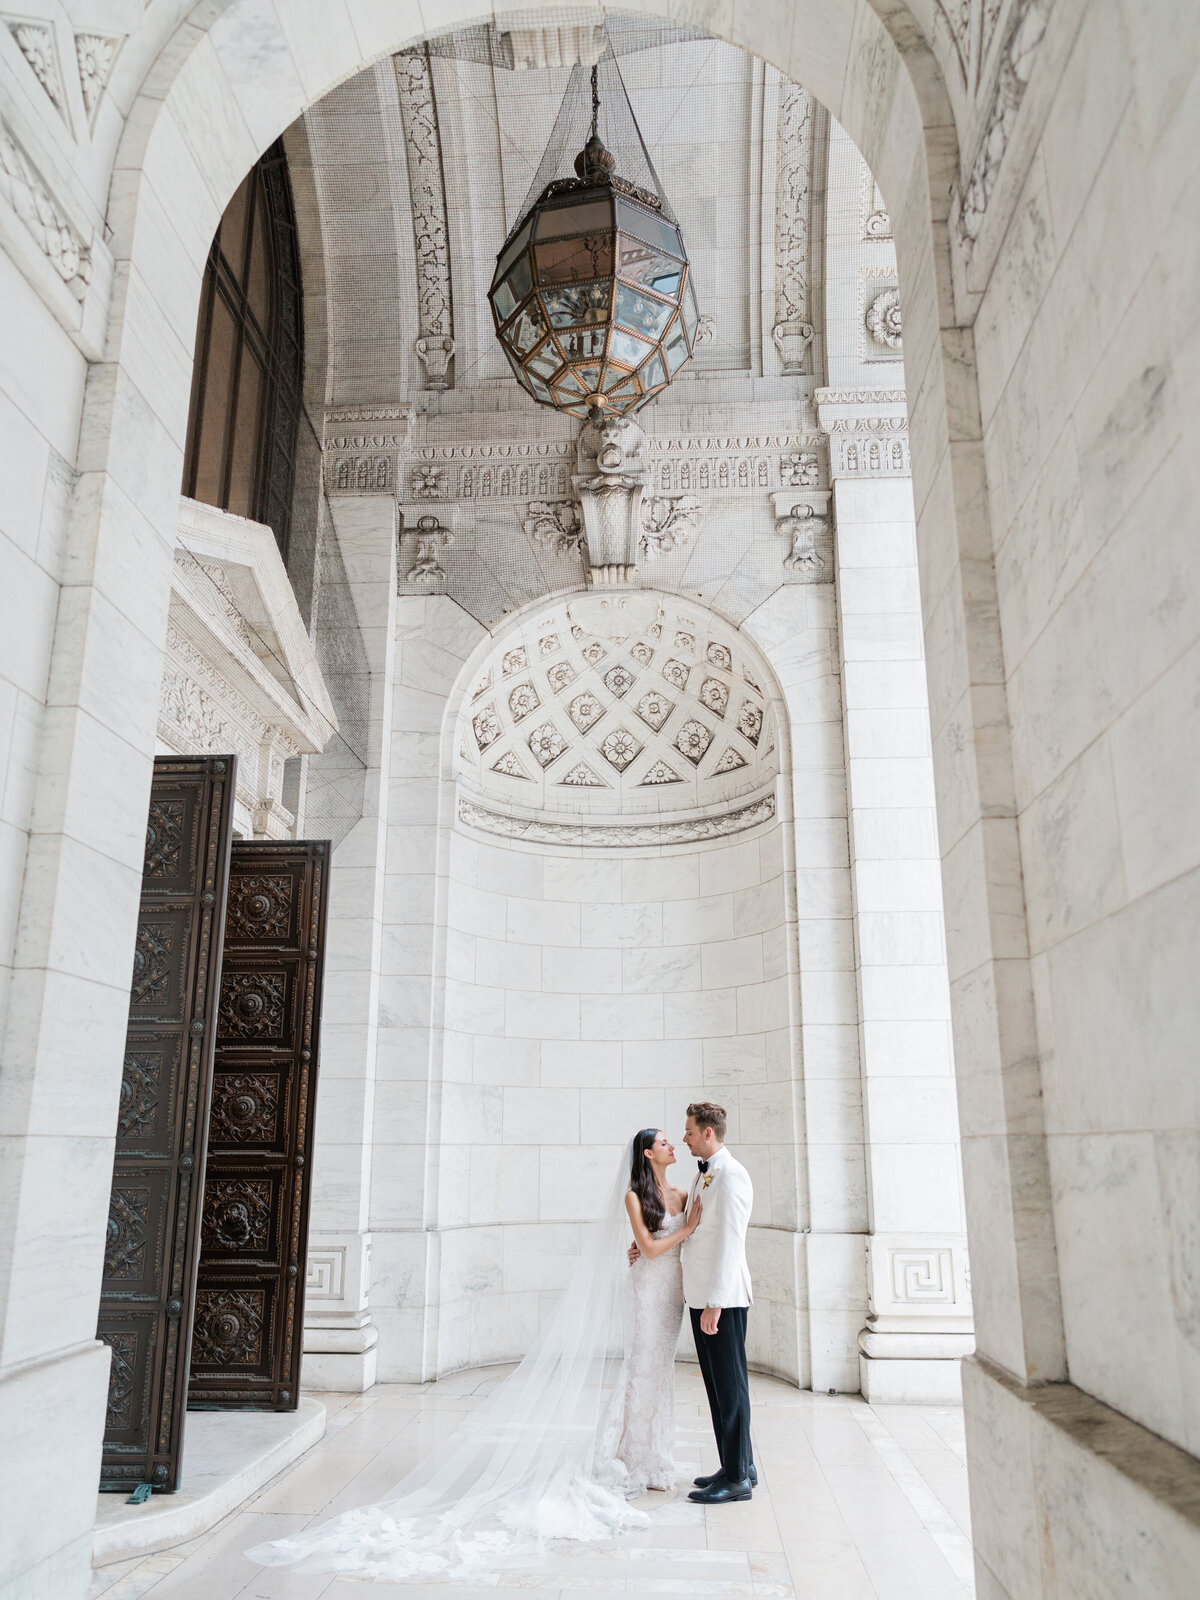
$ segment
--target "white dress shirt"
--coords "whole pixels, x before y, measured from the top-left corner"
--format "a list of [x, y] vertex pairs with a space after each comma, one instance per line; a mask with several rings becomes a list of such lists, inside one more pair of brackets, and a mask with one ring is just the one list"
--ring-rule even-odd
[[689, 1195], [689, 1206], [698, 1193], [704, 1209], [699, 1227], [681, 1246], [684, 1297], [689, 1308], [746, 1307], [754, 1301], [745, 1250], [746, 1235], [753, 1202], [753, 1185], [747, 1170], [722, 1146], [709, 1160], [707, 1174], [697, 1174]]

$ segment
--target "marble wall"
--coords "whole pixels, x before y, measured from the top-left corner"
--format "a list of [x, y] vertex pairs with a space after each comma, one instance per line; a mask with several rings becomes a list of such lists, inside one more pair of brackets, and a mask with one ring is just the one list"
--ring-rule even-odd
[[[1194, 265], [1200, 14], [1171, 0], [1020, 0], [950, 12], [929, 0], [880, 9], [843, 0], [801, 0], [782, 32], [777, 8], [748, 1], [729, 10], [645, 0], [646, 11], [696, 18], [808, 84], [865, 152], [888, 202], [899, 267], [967, 1205], [983, 1363], [972, 1369], [980, 1589], [989, 1596], [1188, 1594], [1187, 1537], [1168, 1501], [1196, 1475], [1194, 984], [1186, 964], [1197, 930], [1193, 655], [1197, 637]], [[124, 42], [103, 83], [79, 78], [67, 12], [30, 1], [58, 37], [58, 103], [5, 28], [0, 61], [4, 115], [0, 375], [9, 459], [3, 520], [5, 959], [12, 958], [1, 1096], [5, 1214], [19, 1219], [0, 1241], [0, 1411], [9, 1440], [2, 1489], [20, 1538], [5, 1549], [2, 1580], [37, 1600], [83, 1594], [105, 1376], [93, 1329], [141, 849], [169, 595], [175, 515], [200, 271], [221, 208], [257, 154], [334, 82], [423, 32], [416, 3], [190, 7], [181, 0], [120, 8]], [[1030, 1423], [1047, 1379], [1067, 1399], [1093, 1393], [1123, 1414], [1124, 1442], [1104, 1459], [1088, 1425], [1056, 1428], [1052, 1449]], [[49, 1469], [59, 1471], [54, 1518], [39, 1514]], [[840, 1004], [830, 1027], [857, 1032]], [[74, 471], [69, 520], [57, 512]]]
[[[640, 1127], [662, 1127], [676, 1143], [681, 1159], [673, 1180], [686, 1187], [695, 1168], [682, 1143], [685, 1107], [694, 1098], [716, 1098], [730, 1113], [729, 1140], [755, 1179], [755, 1225], [795, 1229], [796, 1192], [789, 936], [781, 830], [778, 820], [737, 841], [652, 855], [617, 851], [574, 856], [503, 847], [455, 834], [450, 853], [438, 1212], [441, 1227], [480, 1229], [525, 1225], [520, 1244], [482, 1233], [470, 1253], [491, 1263], [490, 1272], [442, 1279], [440, 1365], [444, 1368], [509, 1358], [527, 1348], [541, 1313], [537, 1291], [520, 1288], [519, 1260], [542, 1255], [540, 1224], [587, 1221], [610, 1188], [620, 1146]], [[769, 1300], [756, 1310], [759, 1352], [766, 1363], [795, 1376], [796, 1352], [771, 1350]]]

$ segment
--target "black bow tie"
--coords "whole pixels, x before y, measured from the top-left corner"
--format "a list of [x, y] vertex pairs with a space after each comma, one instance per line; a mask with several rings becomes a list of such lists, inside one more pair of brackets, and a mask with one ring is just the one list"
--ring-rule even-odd
[[698, 1169], [701, 1174], [708, 1172], [709, 1162], [705, 1160], [703, 1161], [698, 1161]]

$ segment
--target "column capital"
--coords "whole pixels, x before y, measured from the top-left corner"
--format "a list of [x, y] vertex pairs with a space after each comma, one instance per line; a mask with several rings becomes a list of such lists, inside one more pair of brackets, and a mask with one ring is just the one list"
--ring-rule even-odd
[[905, 390], [882, 390], [818, 388], [814, 395], [819, 427], [830, 439], [830, 478], [907, 477], [911, 475], [908, 434], [908, 411]]

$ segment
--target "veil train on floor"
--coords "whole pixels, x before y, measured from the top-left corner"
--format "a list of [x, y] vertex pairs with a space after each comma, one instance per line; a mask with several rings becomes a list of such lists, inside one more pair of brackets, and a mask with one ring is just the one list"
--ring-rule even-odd
[[612, 1457], [617, 1437], [627, 1301], [629, 1223], [623, 1199], [629, 1182], [631, 1141], [598, 1222], [584, 1225], [582, 1253], [563, 1299], [523, 1360], [442, 1444], [430, 1451], [381, 1501], [346, 1512], [321, 1525], [246, 1552], [259, 1564], [391, 1579], [439, 1573], [457, 1577], [540, 1558], [551, 1539], [600, 1540], [649, 1526], [649, 1518], [626, 1501], [624, 1468]]

